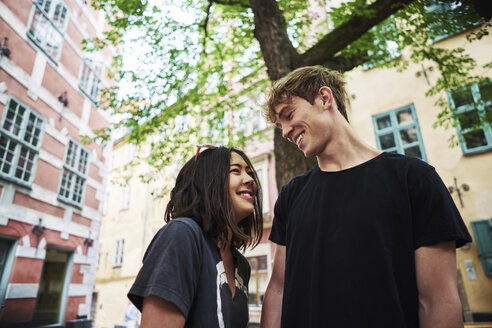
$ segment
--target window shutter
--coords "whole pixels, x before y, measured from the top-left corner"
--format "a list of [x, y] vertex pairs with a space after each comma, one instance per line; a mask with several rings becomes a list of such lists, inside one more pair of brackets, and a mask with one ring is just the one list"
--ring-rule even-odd
[[477, 246], [483, 269], [486, 276], [492, 276], [492, 219], [487, 220], [473, 221], [471, 223], [473, 233], [475, 238], [475, 242]]

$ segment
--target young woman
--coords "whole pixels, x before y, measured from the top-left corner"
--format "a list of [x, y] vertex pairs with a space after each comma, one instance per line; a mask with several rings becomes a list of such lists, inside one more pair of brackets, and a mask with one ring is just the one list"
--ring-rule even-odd
[[141, 327], [218, 327], [231, 328], [246, 327], [248, 322], [248, 284], [250, 276], [250, 269], [248, 261], [238, 250], [256, 246], [261, 239], [262, 225], [261, 193], [256, 174], [248, 158], [242, 151], [232, 148], [207, 146], [201, 153], [198, 145], [197, 154], [184, 165], [177, 177], [176, 184], [171, 193], [165, 216], [166, 225], [159, 230], [146, 251], [141, 269], [128, 295], [130, 299], [142, 313]]

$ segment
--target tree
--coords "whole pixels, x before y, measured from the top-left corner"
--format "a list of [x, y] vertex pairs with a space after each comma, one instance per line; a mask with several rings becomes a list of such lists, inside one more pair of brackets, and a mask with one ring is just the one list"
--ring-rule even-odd
[[[151, 5], [150, 0], [92, 0], [95, 7], [106, 11], [111, 28], [102, 39], [88, 40], [87, 49], [94, 50], [111, 45], [119, 46], [138, 45], [138, 67], [126, 67], [122, 65], [122, 56], [116, 57], [114, 77], [136, 91], [122, 95], [115, 86], [104, 91], [100, 103], [102, 107], [114, 108], [117, 115], [122, 118], [119, 124], [127, 129], [130, 142], [139, 143], [151, 135], [160, 135], [165, 137], [151, 142], [150, 162], [158, 168], [169, 164], [170, 157], [162, 154], [178, 154], [183, 145], [188, 157], [193, 143], [222, 141], [237, 144], [245, 141], [244, 129], [238, 129], [232, 122], [240, 123], [237, 116], [258, 114], [259, 106], [250, 102], [261, 95], [270, 82], [278, 79], [297, 67], [318, 64], [345, 72], [364, 63], [379, 66], [395, 67], [404, 71], [409, 61], [401, 58], [389, 61], [393, 54], [386, 46], [388, 40], [396, 41], [401, 49], [411, 49], [410, 60], [414, 62], [429, 60], [435, 62], [441, 74], [440, 80], [428, 90], [428, 95], [434, 95], [478, 81], [480, 77], [471, 75], [470, 71], [478, 64], [460, 48], [450, 50], [439, 48], [432, 40], [437, 35], [450, 34], [473, 29], [468, 36], [470, 42], [487, 35], [491, 23], [474, 14], [472, 0], [447, 1], [443, 0], [351, 0], [329, 10], [329, 20], [333, 25], [331, 30], [311, 28], [320, 21], [309, 9], [314, 5], [324, 6], [324, 1], [277, 0], [201, 0], [161, 1], [159, 5]], [[277, 183], [280, 187], [295, 175], [305, 171], [312, 165], [295, 147], [284, 140], [276, 128], [274, 135]], [[442, 107], [435, 124], [449, 126], [454, 124], [452, 111], [441, 98], [438, 104]], [[430, 11], [431, 5], [448, 10]], [[178, 122], [187, 121], [188, 126], [180, 128]], [[107, 138], [107, 131], [100, 131], [100, 136]], [[317, 30], [324, 33], [312, 33]]]

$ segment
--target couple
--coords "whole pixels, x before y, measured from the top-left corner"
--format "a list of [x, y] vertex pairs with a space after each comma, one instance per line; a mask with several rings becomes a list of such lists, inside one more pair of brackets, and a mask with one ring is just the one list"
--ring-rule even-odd
[[[458, 291], [455, 249], [472, 240], [445, 186], [433, 168], [420, 160], [396, 154], [384, 153], [365, 144], [352, 130], [347, 120], [345, 83], [340, 74], [319, 66], [298, 68], [274, 84], [266, 106], [266, 116], [281, 129], [284, 137], [296, 144], [306, 157], [316, 156], [318, 165], [287, 183], [282, 189], [276, 203], [270, 240], [277, 244], [275, 254], [272, 276], [264, 297], [261, 327], [463, 327]], [[261, 238], [261, 193], [254, 170], [245, 154], [233, 148], [206, 149], [187, 163], [179, 174], [166, 211], [166, 226], [160, 230], [147, 250], [143, 266], [128, 296], [142, 312], [142, 327], [247, 327], [247, 288], [250, 271], [247, 261], [237, 250], [256, 245]]]

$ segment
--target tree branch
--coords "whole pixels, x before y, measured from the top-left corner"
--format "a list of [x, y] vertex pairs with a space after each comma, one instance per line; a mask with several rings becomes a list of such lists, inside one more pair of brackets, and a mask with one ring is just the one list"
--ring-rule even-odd
[[[333, 62], [335, 54], [349, 45], [359, 38], [371, 28], [415, 0], [378, 0], [368, 6], [364, 16], [360, 15], [354, 14], [350, 20], [342, 24], [326, 35], [316, 44], [296, 59], [294, 66], [298, 67], [310, 65], [322, 65], [328, 63]], [[347, 68], [341, 69], [344, 71], [354, 67], [349, 59]], [[344, 61], [341, 57], [334, 61], [340, 64]], [[367, 15], [368, 10], [371, 14]]]
[[260, 45], [269, 77], [271, 81], [279, 79], [293, 69], [293, 61], [298, 55], [287, 34], [287, 26], [284, 18], [275, 0], [251, 0], [251, 8], [254, 14], [255, 29], [254, 34]]
[[203, 47], [203, 51], [206, 52], [206, 43], [208, 36], [208, 30], [207, 30], [209, 18], [210, 16], [210, 11], [213, 4], [213, 1], [209, 0], [209, 3], [206, 10], [206, 16], [203, 22], [204, 23], [199, 26], [204, 29]]
[[211, 0], [210, 3], [215, 3], [228, 6], [233, 5], [237, 5], [244, 8], [250, 8], [249, 1], [243, 0]]

